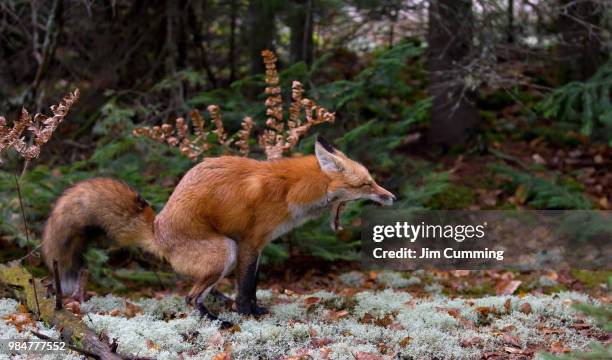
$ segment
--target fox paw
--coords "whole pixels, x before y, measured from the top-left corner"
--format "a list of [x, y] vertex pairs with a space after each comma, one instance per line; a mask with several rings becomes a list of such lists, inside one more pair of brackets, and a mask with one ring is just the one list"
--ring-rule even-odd
[[270, 312], [267, 307], [262, 307], [255, 305], [253, 305], [252, 308], [252, 314], [255, 316], [260, 316], [269, 314]]

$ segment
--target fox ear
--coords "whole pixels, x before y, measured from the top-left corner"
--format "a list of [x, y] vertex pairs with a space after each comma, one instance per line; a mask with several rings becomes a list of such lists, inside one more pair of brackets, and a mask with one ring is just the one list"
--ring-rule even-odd
[[321, 137], [317, 137], [317, 140], [315, 144], [315, 153], [318, 160], [320, 166], [322, 170], [326, 171], [335, 172], [340, 172], [344, 171], [341, 158], [335, 155], [336, 151], [331, 144]]

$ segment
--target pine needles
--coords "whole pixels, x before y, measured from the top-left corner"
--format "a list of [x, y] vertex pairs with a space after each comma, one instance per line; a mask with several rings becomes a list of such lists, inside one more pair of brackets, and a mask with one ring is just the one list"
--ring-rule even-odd
[[[287, 117], [284, 111], [278, 72], [276, 67], [277, 59], [273, 51], [263, 50], [262, 55], [266, 68], [265, 78], [266, 84], [265, 92], [267, 96], [265, 102], [267, 119], [266, 128], [259, 136], [257, 142], [269, 160], [280, 158], [296, 146], [301, 138], [314, 126], [326, 122], [334, 123], [335, 115], [323, 107], [318, 105], [312, 100], [304, 97], [303, 85], [298, 81], [292, 81], [292, 101], [289, 107], [289, 113]], [[144, 136], [173, 147], [178, 147], [180, 152], [193, 161], [197, 159], [205, 152], [215, 147], [221, 148], [223, 153], [235, 153], [246, 157], [251, 153], [250, 143], [251, 135], [255, 125], [253, 119], [249, 116], [244, 117], [239, 131], [230, 136], [224, 128], [220, 108], [216, 105], [209, 105], [207, 109], [212, 121], [208, 125], [198, 110], [192, 110], [189, 114], [193, 129], [193, 134], [183, 117], [176, 118], [174, 125], [166, 123], [159, 126], [137, 128], [132, 132], [136, 136]], [[302, 109], [305, 114], [302, 118]]]

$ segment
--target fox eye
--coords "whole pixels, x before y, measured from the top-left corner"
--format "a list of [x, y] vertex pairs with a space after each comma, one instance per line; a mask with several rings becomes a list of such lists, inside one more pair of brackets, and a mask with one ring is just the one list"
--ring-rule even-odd
[[372, 184], [373, 183], [369, 181], [367, 182], [362, 184], [357, 187], [370, 187]]

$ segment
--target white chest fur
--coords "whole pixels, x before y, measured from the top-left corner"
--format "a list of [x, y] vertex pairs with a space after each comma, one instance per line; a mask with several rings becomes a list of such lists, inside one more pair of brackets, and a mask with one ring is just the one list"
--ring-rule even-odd
[[289, 205], [290, 218], [286, 221], [278, 226], [271, 234], [267, 242], [269, 242], [287, 233], [293, 229], [302, 225], [308, 221], [318, 217], [329, 208], [330, 203], [327, 196], [319, 200], [309, 204], [304, 204], [300, 205], [294, 204]]

